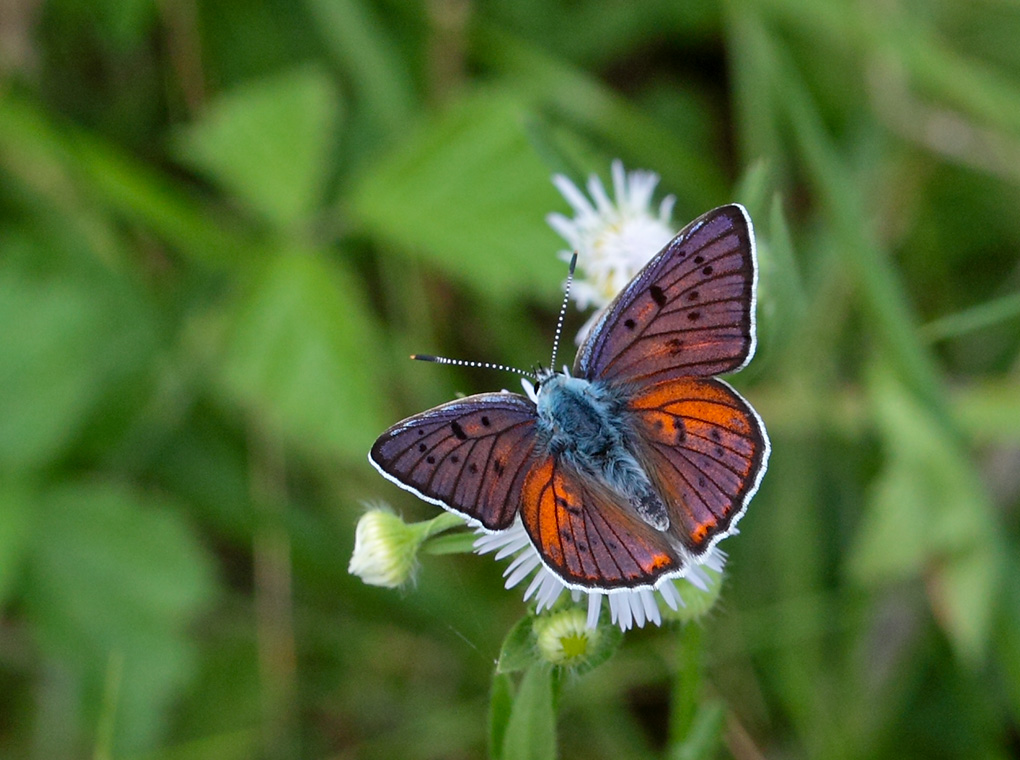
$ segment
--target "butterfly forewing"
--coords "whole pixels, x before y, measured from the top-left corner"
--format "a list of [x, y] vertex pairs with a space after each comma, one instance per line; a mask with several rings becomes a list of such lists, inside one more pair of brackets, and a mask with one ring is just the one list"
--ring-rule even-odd
[[511, 527], [520, 505], [522, 490], [535, 443], [536, 408], [528, 399], [517, 394], [499, 392], [472, 396], [452, 401], [400, 422], [381, 435], [370, 452], [370, 460], [384, 476], [427, 500], [476, 520], [489, 530], [500, 530]]
[[695, 556], [703, 554], [720, 538], [730, 533], [756, 490], [767, 463], [770, 447], [763, 425], [751, 406], [724, 382], [711, 378], [683, 378], [657, 382], [639, 390], [628, 403], [635, 454], [665, 501], [670, 519], [670, 532]]
[[679, 571], [684, 565], [665, 536], [642, 521], [620, 503], [620, 497], [589, 478], [582, 477], [560, 458], [547, 456], [535, 462], [525, 481], [521, 511], [523, 524], [545, 564], [569, 586], [604, 590], [652, 585], [662, 576]]
[[754, 350], [755, 257], [752, 226], [744, 208], [736, 204], [718, 208], [693, 221], [656, 255], [607, 308], [580, 349], [575, 363], [574, 376], [615, 380], [650, 381], [667, 377], [695, 376], [704, 377], [735, 371], [746, 364]]

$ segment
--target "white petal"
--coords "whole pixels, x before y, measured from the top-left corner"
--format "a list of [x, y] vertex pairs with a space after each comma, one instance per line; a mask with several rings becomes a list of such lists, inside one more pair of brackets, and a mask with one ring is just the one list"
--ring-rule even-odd
[[623, 163], [620, 159], [614, 159], [611, 165], [611, 171], [614, 188], [614, 194], [619, 205], [625, 201], [627, 193], [627, 186], [626, 175]]
[[685, 578], [688, 582], [700, 590], [707, 592], [709, 589], [709, 583], [710, 579], [706, 576], [704, 572], [700, 567], [695, 566], [691, 567]]
[[587, 628], [597, 628], [603, 594], [597, 591], [593, 591], [588, 594]]
[[659, 220], [668, 226], [671, 222], [672, 212], [677, 198], [671, 194], [665, 197], [660, 204], [659, 211]]
[[544, 569], [539, 573], [543, 578], [542, 584], [536, 599], [538, 612], [550, 608], [558, 599], [565, 587], [555, 576]]
[[628, 599], [628, 594], [609, 594], [610, 605], [612, 613], [612, 620], [620, 626], [621, 630], [626, 631], [630, 629], [632, 622], [631, 608]]
[[537, 404], [538, 400], [537, 392], [532, 382], [527, 378], [521, 378], [522, 387], [530, 400]]
[[504, 574], [507, 578], [505, 584], [505, 588], [510, 589], [518, 584], [540, 565], [540, 560], [536, 552], [525, 552], [518, 556], [508, 567]]
[[589, 179], [587, 185], [589, 193], [594, 200], [599, 214], [604, 217], [612, 215], [616, 212], [614, 205], [607, 195], [601, 179], [598, 175], [592, 174]]
[[579, 247], [580, 239], [580, 231], [575, 223], [559, 213], [550, 213], [546, 218], [547, 223], [573, 248]]
[[584, 195], [568, 178], [563, 175], [558, 174], [553, 177], [553, 183], [567, 201], [575, 210], [578, 214], [585, 215], [595, 215], [595, 209]]
[[495, 561], [501, 560], [525, 548], [528, 544], [530, 539], [525, 535], [516, 538], [499, 549], [494, 556]]
[[632, 172], [630, 176], [630, 190], [629, 205], [631, 209], [635, 211], [640, 210], [647, 212], [648, 206], [655, 187], [658, 183], [659, 179], [656, 174], [649, 172]]
[[544, 576], [541, 570], [540, 570], [531, 581], [525, 592], [523, 597], [524, 601], [528, 601], [539, 588], [544, 580]]
[[680, 606], [685, 606], [683, 599], [679, 593], [675, 586], [674, 581], [670, 580], [661, 585], [658, 590], [663, 599], [670, 608], [674, 611], [678, 610]]
[[644, 590], [638, 590], [638, 591], [626, 594], [626, 599], [631, 609], [635, 627], [640, 628], [644, 627], [645, 621], [645, 610], [642, 597]]
[[659, 609], [656, 601], [654, 592], [647, 590], [642, 590], [640, 597], [647, 620], [657, 625], [661, 625], [661, 618]]

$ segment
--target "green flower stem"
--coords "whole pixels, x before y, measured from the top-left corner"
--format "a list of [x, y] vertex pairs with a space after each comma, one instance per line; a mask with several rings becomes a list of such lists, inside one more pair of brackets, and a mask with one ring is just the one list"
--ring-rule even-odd
[[459, 532], [432, 538], [425, 542], [421, 548], [422, 553], [433, 555], [471, 553], [474, 549], [474, 543], [477, 537], [473, 532]]
[[424, 530], [420, 552], [433, 555], [468, 553], [472, 551], [476, 537], [473, 531], [465, 531], [447, 535], [440, 535], [451, 529], [465, 526], [464, 519], [452, 513], [444, 512], [427, 522], [419, 524]]
[[424, 524], [428, 526], [423, 537], [424, 541], [453, 528], [465, 526], [464, 519], [457, 515], [447, 512], [443, 512], [436, 517]]
[[676, 650], [677, 661], [673, 681], [670, 712], [669, 732], [671, 746], [681, 747], [689, 737], [702, 697], [702, 672], [704, 655], [703, 628], [696, 623], [684, 625], [678, 632]]

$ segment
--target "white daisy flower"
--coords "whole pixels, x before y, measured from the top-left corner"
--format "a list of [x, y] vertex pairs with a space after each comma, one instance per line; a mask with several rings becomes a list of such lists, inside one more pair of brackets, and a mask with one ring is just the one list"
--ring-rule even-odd
[[665, 579], [652, 588], [616, 590], [609, 592], [568, 588], [560, 578], [542, 564], [540, 557], [519, 518], [510, 529], [496, 533], [479, 532], [474, 551], [482, 554], [495, 552], [495, 560], [513, 558], [504, 572], [506, 589], [511, 589], [530, 577], [530, 581], [524, 593], [524, 601], [535, 599], [537, 613], [550, 608], [566, 589], [575, 603], [587, 598], [587, 628], [597, 628], [603, 599], [607, 598], [612, 622], [625, 631], [633, 627], [643, 627], [646, 623], [661, 625], [664, 616], [659, 603], [663, 601], [672, 613], [665, 613], [676, 620], [694, 617], [708, 609], [718, 594], [726, 555], [715, 547], [698, 560], [702, 564], [692, 565], [682, 578]]
[[[562, 259], [569, 261], [574, 250], [578, 253], [578, 271], [570, 295], [581, 311], [592, 306], [599, 310], [609, 304], [616, 295], [659, 250], [672, 239], [676, 231], [670, 219], [675, 199], [671, 194], [663, 199], [655, 212], [652, 207], [653, 192], [659, 181], [659, 175], [649, 171], [625, 171], [621, 160], [614, 160], [611, 169], [615, 200], [610, 199], [600, 178], [592, 174], [586, 186], [591, 200], [564, 175], [555, 175], [552, 181], [576, 213], [572, 219], [558, 213], [549, 214], [546, 221], [572, 248], [558, 252]], [[579, 344], [594, 322], [594, 316], [582, 328], [577, 337]]]

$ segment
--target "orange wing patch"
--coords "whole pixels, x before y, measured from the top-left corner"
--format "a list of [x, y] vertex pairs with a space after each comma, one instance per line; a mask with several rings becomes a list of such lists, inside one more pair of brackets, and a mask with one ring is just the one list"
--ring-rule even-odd
[[546, 565], [569, 585], [590, 588], [605, 589], [650, 585], [665, 573], [679, 569], [682, 561], [671, 547], [667, 538], [633, 515], [620, 498], [607, 489], [587, 480], [568, 465], [551, 456], [533, 466], [524, 484], [521, 514], [525, 527]]
[[712, 538], [729, 530], [735, 518], [741, 514], [763, 468], [768, 445], [757, 417], [743, 399], [722, 382], [708, 378], [678, 378], [658, 382], [630, 401], [629, 408], [634, 414], [637, 429], [636, 454], [661, 495], [666, 499], [673, 534], [694, 553], [703, 552]]

